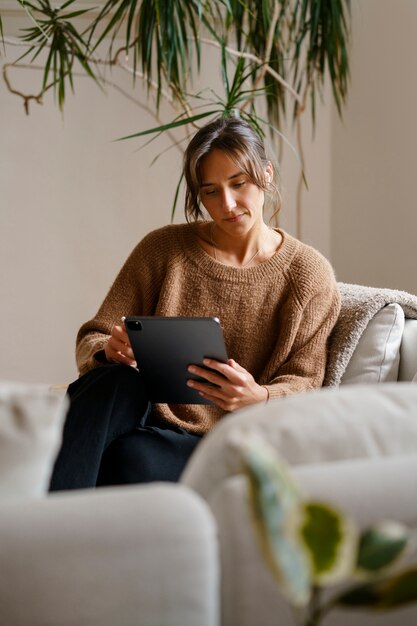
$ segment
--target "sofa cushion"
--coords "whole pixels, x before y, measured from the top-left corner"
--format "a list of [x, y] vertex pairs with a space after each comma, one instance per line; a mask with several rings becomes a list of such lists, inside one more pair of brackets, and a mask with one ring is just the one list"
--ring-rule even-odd
[[67, 403], [61, 395], [48, 390], [46, 386], [7, 382], [0, 382], [0, 498], [31, 496], [38, 496], [47, 490], [54, 460], [61, 440], [62, 425]]
[[341, 384], [395, 382], [398, 378], [400, 359], [400, 350], [405, 321], [404, 311], [400, 305], [395, 302], [384, 307], [370, 320], [361, 337], [342, 378]]
[[405, 381], [410, 381], [417, 376], [417, 319], [406, 318], [400, 353], [400, 365], [399, 369], [398, 380]]
[[388, 383], [384, 385], [361, 385], [322, 389], [271, 401], [266, 404], [253, 406], [225, 417], [202, 441], [196, 449], [186, 467], [181, 480], [205, 497], [226, 477], [241, 473], [240, 460], [231, 443], [236, 437], [261, 435], [273, 445], [277, 452], [292, 465], [303, 465], [360, 458], [392, 456], [407, 454], [417, 454], [417, 385], [410, 383]]

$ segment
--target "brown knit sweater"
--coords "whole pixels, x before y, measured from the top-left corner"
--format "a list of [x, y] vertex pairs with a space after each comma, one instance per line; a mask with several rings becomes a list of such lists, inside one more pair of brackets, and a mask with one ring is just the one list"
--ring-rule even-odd
[[[250, 372], [258, 383], [266, 387], [271, 399], [321, 386], [325, 372], [327, 340], [339, 314], [340, 300], [332, 268], [320, 253], [280, 230], [283, 240], [279, 249], [269, 260], [249, 268], [235, 268], [217, 262], [198, 245], [193, 224], [168, 225], [150, 233], [135, 248], [125, 263], [95, 317], [81, 327], [77, 337], [76, 357], [80, 375], [101, 364], [95, 355], [102, 350], [114, 324], [120, 323], [122, 315], [191, 316], [216, 316], [220, 319], [229, 356]], [[164, 420], [195, 433], [207, 433], [225, 412], [212, 405], [159, 405], [154, 409]]]

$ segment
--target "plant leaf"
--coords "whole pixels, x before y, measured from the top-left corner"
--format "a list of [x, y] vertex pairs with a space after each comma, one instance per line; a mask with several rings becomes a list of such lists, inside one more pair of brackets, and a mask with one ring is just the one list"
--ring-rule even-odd
[[357, 568], [366, 572], [374, 573], [393, 565], [403, 555], [410, 543], [410, 533], [406, 527], [396, 522], [384, 522], [364, 531], [360, 537], [357, 562]]
[[386, 609], [392, 609], [417, 601], [417, 567], [413, 567], [403, 572], [387, 581], [385, 585], [381, 584], [381, 608]]
[[316, 584], [334, 583], [349, 578], [354, 568], [357, 544], [358, 532], [352, 521], [335, 508], [327, 504], [312, 501], [306, 502], [304, 506], [302, 522], [299, 528], [299, 535], [308, 553], [311, 566], [313, 579]]
[[264, 554], [266, 562], [283, 591], [295, 606], [303, 606], [308, 603], [310, 596], [310, 569], [305, 552], [294, 539], [294, 534], [289, 532], [288, 521], [301, 505], [301, 493], [292, 478], [286, 465], [279, 459], [272, 448], [256, 433], [252, 433], [248, 436], [239, 438], [235, 435], [234, 445], [238, 447], [242, 460], [244, 470], [249, 482], [249, 503], [253, 521], [260, 547]]
[[385, 610], [394, 609], [408, 604], [417, 601], [417, 565], [407, 569], [395, 576], [372, 583], [368, 583], [356, 586], [348, 590], [340, 595], [335, 599], [334, 604], [346, 607], [364, 607], [375, 610]]
[[177, 184], [171, 211], [171, 221], [172, 223], [174, 218], [178, 199], [179, 193], [184, 176], [184, 174], [182, 173]]
[[189, 117], [183, 118], [179, 120], [143, 131], [138, 132], [128, 136], [122, 137], [115, 141], [120, 141], [133, 138], [155, 133], [163, 132], [165, 130], [169, 130], [173, 128], [179, 127], [206, 117], [213, 115], [213, 111], [206, 112], [196, 115]]

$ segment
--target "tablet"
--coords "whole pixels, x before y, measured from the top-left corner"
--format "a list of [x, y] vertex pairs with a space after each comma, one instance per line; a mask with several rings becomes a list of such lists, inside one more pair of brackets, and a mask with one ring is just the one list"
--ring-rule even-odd
[[202, 366], [203, 358], [212, 358], [226, 363], [228, 358], [219, 318], [175, 317], [156, 317], [128, 316], [124, 321], [139, 370], [143, 378], [149, 399], [153, 403], [190, 404], [213, 404], [201, 397], [197, 391], [187, 386], [187, 380], [191, 378], [203, 380], [201, 378], [188, 372], [187, 367], [192, 364]]

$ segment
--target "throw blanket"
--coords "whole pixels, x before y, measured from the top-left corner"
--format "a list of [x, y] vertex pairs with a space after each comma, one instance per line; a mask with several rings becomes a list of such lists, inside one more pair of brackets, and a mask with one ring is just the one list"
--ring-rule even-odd
[[406, 318], [417, 319], [417, 297], [407, 292], [389, 289], [368, 287], [354, 284], [338, 283], [341, 296], [341, 312], [329, 340], [329, 356], [323, 386], [335, 386], [339, 385], [351, 357], [367, 325], [373, 316], [386, 305], [397, 302], [403, 309]]

